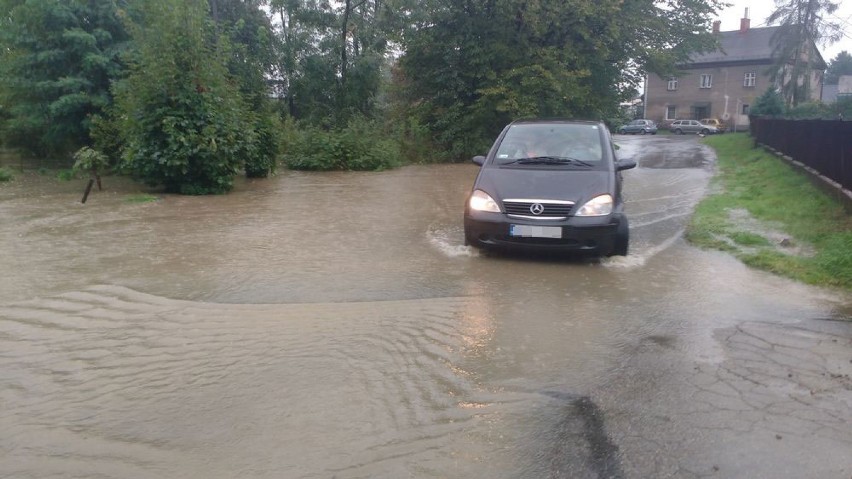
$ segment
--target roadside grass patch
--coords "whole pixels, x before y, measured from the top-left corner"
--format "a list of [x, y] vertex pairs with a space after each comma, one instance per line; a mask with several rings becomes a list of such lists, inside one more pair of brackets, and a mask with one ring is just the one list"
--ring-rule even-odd
[[852, 220], [839, 203], [814, 185], [806, 175], [776, 156], [760, 148], [753, 148], [751, 138], [746, 134], [738, 133], [708, 137], [703, 141], [717, 151], [717, 174], [713, 180], [713, 192], [699, 203], [687, 229], [686, 238], [698, 246], [730, 252], [747, 265], [811, 284], [852, 289]]
[[759, 246], [765, 246], [767, 247], [771, 245], [770, 241], [765, 237], [755, 233], [739, 231], [730, 232], [729, 236], [737, 245], [754, 247]]
[[154, 202], [159, 200], [159, 197], [147, 194], [137, 194], [128, 196], [124, 199], [125, 204], [126, 203], [136, 204]]
[[4, 167], [0, 167], [0, 182], [7, 182], [12, 180], [13, 176], [12, 172], [8, 169]]

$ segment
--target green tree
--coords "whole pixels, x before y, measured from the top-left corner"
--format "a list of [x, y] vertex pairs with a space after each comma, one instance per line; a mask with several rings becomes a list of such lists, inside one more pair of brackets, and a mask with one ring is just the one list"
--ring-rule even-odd
[[243, 161], [246, 177], [265, 177], [275, 169], [279, 148], [281, 126], [278, 122], [269, 98], [269, 87], [266, 78], [273, 73], [276, 60], [271, 22], [262, 7], [263, 2], [255, 0], [209, 0], [212, 15], [219, 35], [226, 35], [230, 44], [229, 73], [238, 81], [240, 92], [246, 100], [251, 114], [251, 125], [256, 134], [256, 142], [255, 147], [247, 151]]
[[834, 85], [838, 84], [840, 76], [847, 75], [852, 75], [852, 56], [846, 51], [841, 51], [834, 59], [830, 61], [826, 70], [824, 80], [824, 84]]
[[773, 88], [768, 88], [761, 96], [757, 98], [752, 106], [751, 105], [750, 115], [759, 116], [779, 116], [785, 114], [785, 106], [783, 97]]
[[801, 102], [811, 101], [811, 73], [814, 68], [821, 68], [816, 44], [832, 43], [842, 38], [842, 31], [838, 23], [828, 19], [837, 9], [840, 3], [829, 0], [777, 0], [776, 9], [766, 20], [769, 24], [780, 23], [780, 28], [772, 39], [776, 64], [773, 68], [773, 81], [781, 85], [781, 92], [787, 106], [795, 107]]
[[230, 51], [225, 36], [217, 35], [210, 19], [206, 0], [138, 0], [129, 16], [135, 48], [128, 58], [129, 70], [128, 77], [116, 86], [118, 128], [124, 142], [123, 165], [136, 176], [153, 186], [162, 185], [167, 191], [188, 194], [222, 193], [229, 190], [243, 158], [252, 155], [257, 147], [257, 136], [252, 127], [254, 119], [227, 67]]
[[715, 0], [674, 2], [664, 8], [652, 0], [623, 1], [557, 0], [490, 0], [482, 2], [460, 2], [452, 0], [431, 0], [423, 4], [424, 13], [403, 37], [404, 54], [400, 60], [396, 91], [401, 101], [410, 106], [410, 112], [432, 131], [436, 140], [456, 158], [484, 151], [499, 129], [513, 118], [528, 116], [569, 116], [599, 119], [616, 113], [619, 102], [629, 98], [641, 78], [640, 70], [671, 71], [692, 52], [710, 49], [714, 44], [713, 36], [694, 26], [706, 22], [719, 5]]
[[284, 99], [289, 115], [312, 124], [333, 128], [345, 128], [352, 117], [374, 118], [377, 110], [376, 100], [380, 94], [387, 65], [387, 56], [392, 39], [398, 38], [403, 18], [409, 10], [399, 8], [404, 0], [343, 0], [338, 2], [283, 0], [272, 0], [271, 8], [277, 18], [279, 62], [275, 77], [278, 84], [278, 92]]
[[40, 157], [68, 155], [83, 146], [91, 144], [90, 131], [92, 116], [100, 113], [111, 103], [110, 84], [121, 75], [123, 67], [119, 57], [127, 39], [127, 34], [118, 16], [116, 2], [107, 0], [1, 0], [0, 5], [0, 104], [4, 105], [5, 118], [0, 118], [0, 131], [7, 146], [23, 148]]

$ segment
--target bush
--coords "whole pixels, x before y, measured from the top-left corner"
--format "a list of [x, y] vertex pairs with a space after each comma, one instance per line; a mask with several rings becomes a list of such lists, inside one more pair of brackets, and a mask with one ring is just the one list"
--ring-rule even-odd
[[98, 151], [88, 147], [83, 147], [73, 154], [75, 162], [72, 168], [74, 172], [88, 172], [97, 175], [109, 167], [109, 160], [107, 156]]
[[150, 0], [139, 4], [142, 21], [131, 28], [137, 49], [128, 57], [129, 67], [127, 76], [115, 86], [117, 127], [123, 141], [122, 166], [150, 186], [164, 186], [166, 191], [192, 195], [225, 193], [232, 188], [233, 178], [248, 156], [253, 155], [257, 136], [253, 116], [226, 68], [228, 44], [222, 35], [214, 45], [209, 39], [216, 38], [215, 29], [207, 16], [207, 0]]
[[772, 88], [768, 88], [761, 96], [757, 98], [751, 108], [750, 113], [751, 115], [760, 116], [779, 116], [784, 114], [785, 110], [784, 100], [778, 92]]
[[0, 182], [7, 182], [12, 180], [13, 176], [12, 172], [8, 169], [4, 167], [0, 167]]
[[381, 129], [376, 122], [355, 118], [345, 128], [338, 130], [325, 130], [315, 127], [309, 127], [303, 130], [289, 133], [290, 141], [285, 159], [288, 168], [300, 170], [345, 170], [378, 171], [401, 165], [399, 156], [400, 148], [396, 142], [383, 137]]

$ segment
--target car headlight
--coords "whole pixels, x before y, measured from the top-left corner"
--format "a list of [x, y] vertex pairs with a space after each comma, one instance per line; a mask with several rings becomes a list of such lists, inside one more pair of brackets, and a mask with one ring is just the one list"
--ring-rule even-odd
[[472, 210], [478, 211], [500, 213], [501, 211], [497, 203], [486, 193], [480, 190], [475, 190], [469, 200], [469, 205]]
[[613, 200], [612, 196], [608, 194], [604, 194], [596, 197], [590, 200], [581, 207], [576, 214], [576, 216], [605, 216], [611, 214], [613, 209]]

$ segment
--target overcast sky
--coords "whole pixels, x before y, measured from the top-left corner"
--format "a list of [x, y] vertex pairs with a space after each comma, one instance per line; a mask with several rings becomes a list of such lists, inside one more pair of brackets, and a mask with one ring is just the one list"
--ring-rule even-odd
[[[719, 20], [721, 20], [721, 31], [737, 30], [740, 26], [740, 20], [748, 7], [752, 27], [768, 26], [766, 22], [767, 17], [775, 10], [774, 2], [763, 0], [727, 0], [733, 5], [722, 11]], [[838, 42], [828, 46], [818, 45], [821, 54], [827, 62], [835, 58], [837, 54], [844, 50], [852, 54], [852, 0], [839, 0], [840, 8], [834, 13], [834, 19], [840, 23], [845, 33], [845, 37]]]

